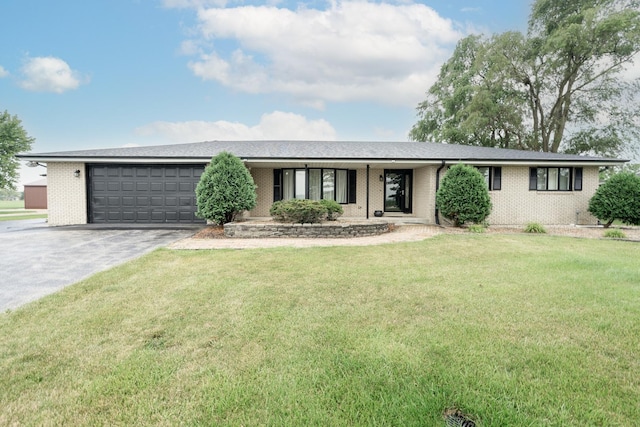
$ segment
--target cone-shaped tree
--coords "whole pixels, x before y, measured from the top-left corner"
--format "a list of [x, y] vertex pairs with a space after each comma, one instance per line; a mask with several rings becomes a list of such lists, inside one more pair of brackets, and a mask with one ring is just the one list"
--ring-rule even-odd
[[491, 212], [492, 205], [488, 191], [488, 187], [482, 175], [476, 168], [462, 164], [458, 164], [449, 169], [443, 179], [441, 185], [436, 194], [436, 203], [439, 210], [443, 216], [453, 221], [454, 225], [458, 226], [467, 222], [482, 223]]
[[243, 211], [253, 209], [256, 204], [256, 186], [248, 170], [239, 158], [227, 152], [222, 152], [213, 158], [210, 164], [206, 167], [196, 188], [196, 196], [198, 209], [196, 215], [199, 217], [220, 225], [233, 221], [237, 215]]

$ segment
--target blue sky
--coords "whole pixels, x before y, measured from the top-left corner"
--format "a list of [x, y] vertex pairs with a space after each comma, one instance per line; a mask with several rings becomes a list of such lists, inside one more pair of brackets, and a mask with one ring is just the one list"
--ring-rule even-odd
[[[2, 0], [0, 10], [4, 22], [0, 28], [0, 108], [20, 117], [27, 132], [37, 139], [32, 151], [39, 152], [220, 140], [273, 139], [323, 140], [405, 140], [416, 118], [415, 107], [436, 77], [441, 64], [449, 57], [459, 39], [471, 33], [489, 33], [525, 29], [531, 2], [522, 0], [430, 0], [418, 2], [329, 1], [137, 0]], [[38, 179], [43, 170], [22, 168], [20, 184]]]

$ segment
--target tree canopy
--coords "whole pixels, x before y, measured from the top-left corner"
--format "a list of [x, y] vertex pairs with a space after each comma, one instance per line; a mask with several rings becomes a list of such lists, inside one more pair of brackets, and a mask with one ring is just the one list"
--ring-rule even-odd
[[635, 119], [639, 111], [637, 94], [640, 87], [638, 79], [627, 78], [623, 73], [631, 65], [640, 48], [640, 11], [636, 0], [536, 0], [532, 7], [527, 34], [508, 32], [487, 37], [472, 35], [460, 40], [452, 56], [442, 67], [436, 83], [428, 90], [426, 100], [418, 105], [418, 121], [409, 133], [412, 140], [543, 151], [616, 156], [632, 147], [632, 141], [638, 137], [639, 126]]
[[28, 136], [17, 116], [11, 116], [6, 110], [0, 114], [0, 189], [15, 189], [15, 185], [18, 175], [19, 160], [14, 156], [20, 152], [29, 151], [35, 139]]

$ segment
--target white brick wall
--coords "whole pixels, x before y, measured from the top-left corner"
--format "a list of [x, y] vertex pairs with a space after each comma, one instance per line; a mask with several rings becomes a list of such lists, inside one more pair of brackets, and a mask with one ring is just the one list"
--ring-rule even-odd
[[[84, 163], [47, 163], [47, 188], [48, 210], [48, 223], [55, 226], [83, 224], [87, 224], [87, 206], [86, 183], [85, 167]], [[73, 176], [76, 170], [80, 170], [80, 177]]]

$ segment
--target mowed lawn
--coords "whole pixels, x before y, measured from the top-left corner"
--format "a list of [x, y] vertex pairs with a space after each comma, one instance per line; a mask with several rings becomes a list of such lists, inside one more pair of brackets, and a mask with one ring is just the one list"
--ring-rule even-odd
[[442, 235], [422, 242], [365, 247], [204, 251], [158, 251], [98, 275], [16, 311], [0, 314], [0, 425], [91, 425], [444, 426], [443, 411], [455, 407], [483, 426], [636, 426], [640, 417], [640, 244], [620, 241], [576, 239], [538, 235], [463, 235]]

